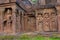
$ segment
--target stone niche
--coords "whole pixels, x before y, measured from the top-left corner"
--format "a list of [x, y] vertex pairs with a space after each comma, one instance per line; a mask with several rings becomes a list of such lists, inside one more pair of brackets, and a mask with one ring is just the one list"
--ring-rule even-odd
[[36, 31], [36, 23], [35, 12], [33, 11], [34, 12], [30, 12], [26, 14], [25, 13], [24, 20], [24, 26], [25, 32], [32, 32]]
[[12, 8], [5, 8], [4, 12], [3, 13], [3, 30], [5, 33], [9, 33], [12, 32]]

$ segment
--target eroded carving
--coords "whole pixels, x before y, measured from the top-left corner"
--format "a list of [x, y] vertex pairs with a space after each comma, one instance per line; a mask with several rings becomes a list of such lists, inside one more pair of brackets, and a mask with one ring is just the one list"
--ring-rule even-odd
[[[3, 16], [3, 27], [5, 28], [3, 28], [6, 33], [6, 31], [10, 32], [12, 28], [12, 8], [5, 8]], [[10, 29], [10, 31], [7, 30]]]

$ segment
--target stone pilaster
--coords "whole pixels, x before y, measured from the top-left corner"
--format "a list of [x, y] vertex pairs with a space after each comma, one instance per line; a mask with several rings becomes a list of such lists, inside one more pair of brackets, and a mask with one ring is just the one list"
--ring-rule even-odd
[[57, 11], [57, 15], [58, 23], [58, 30], [60, 33], [60, 6], [56, 6]]
[[1, 9], [0, 12], [0, 31], [3, 32], [4, 31], [3, 28], [3, 14], [4, 8], [0, 8]]
[[24, 33], [24, 12], [22, 10], [22, 30]]
[[12, 8], [12, 29], [14, 30], [12, 30], [15, 35], [16, 31], [16, 9], [14, 5]]
[[1, 17], [0, 15], [1, 19], [1, 25], [0, 23], [1, 27], [1, 31], [3, 34], [4, 31], [3, 20], [4, 22], [3, 17], [5, 8], [3, 6], [1, 9]]

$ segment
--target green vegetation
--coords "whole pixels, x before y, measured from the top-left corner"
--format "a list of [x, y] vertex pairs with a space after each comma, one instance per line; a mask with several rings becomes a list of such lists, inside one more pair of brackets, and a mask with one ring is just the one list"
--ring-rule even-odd
[[60, 37], [45, 37], [37, 35], [38, 36], [33, 36], [23, 35], [21, 36], [0, 36], [0, 40], [60, 40]]
[[32, 0], [30, 1], [34, 4], [37, 3], [38, 0]]

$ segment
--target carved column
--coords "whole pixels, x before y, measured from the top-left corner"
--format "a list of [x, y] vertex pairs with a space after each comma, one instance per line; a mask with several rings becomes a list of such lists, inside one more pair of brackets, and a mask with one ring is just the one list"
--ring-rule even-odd
[[[21, 11], [19, 11], [19, 15], [17, 20], [18, 20], [18, 32], [20, 33], [21, 32], [21, 22], [20, 22], [21, 20], [20, 20], [21, 18], [20, 18], [21, 16], [20, 15], [21, 15], [20, 13], [21, 13]], [[18, 19], [19, 19], [19, 20]]]
[[16, 32], [19, 33], [20, 33], [21, 29], [20, 30], [21, 27], [20, 20], [21, 18], [20, 17], [21, 13], [20, 15], [21, 11], [20, 13], [18, 9], [17, 8], [16, 17]]
[[1, 28], [2, 34], [4, 32], [3, 21], [3, 17], [4, 13], [3, 15], [5, 9], [6, 8], [2, 7], [1, 12]]
[[58, 30], [60, 33], [60, 6], [56, 6], [57, 11], [57, 15], [58, 23]]
[[16, 9], [14, 8], [12, 8], [12, 24], [13, 32], [15, 35], [16, 31]]
[[21, 19], [22, 23], [22, 30], [24, 33], [24, 12], [22, 10], [22, 21]]
[[[2, 30], [1, 30], [1, 10], [0, 10], [0, 33]], [[0, 8], [1, 9], [1, 8]]]
[[0, 31], [3, 32], [3, 14], [4, 8], [0, 8], [1, 9], [0, 12]]
[[38, 17], [37, 12], [38, 14], [37, 10], [35, 10], [36, 14], [35, 17], [36, 15], [36, 31], [39, 32], [38, 30], [39, 28], [38, 29], [38, 24], [37, 15]]

